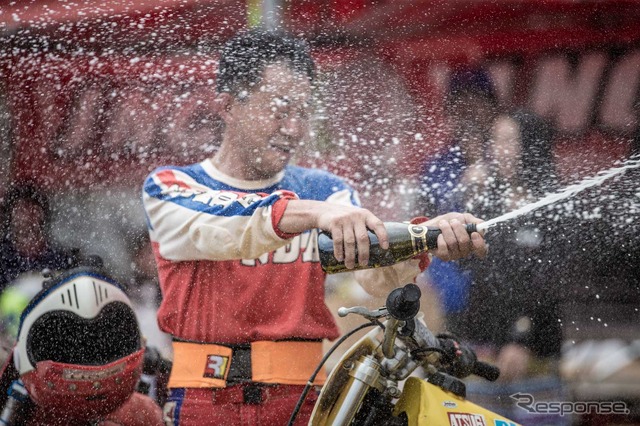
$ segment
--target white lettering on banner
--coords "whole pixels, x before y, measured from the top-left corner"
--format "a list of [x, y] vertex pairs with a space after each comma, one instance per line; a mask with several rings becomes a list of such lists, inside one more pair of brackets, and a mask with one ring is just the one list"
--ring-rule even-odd
[[[221, 125], [214, 106], [215, 90], [207, 86], [192, 92], [186, 92], [180, 87], [168, 87], [161, 90], [135, 85], [113, 86], [109, 81], [89, 86], [68, 85], [56, 89], [73, 92], [72, 96], [56, 96], [51, 94], [50, 82], [41, 79], [35, 92], [39, 94], [36, 102], [42, 113], [44, 135], [56, 155], [65, 156], [107, 155], [112, 158], [121, 154], [131, 154], [144, 157], [158, 153], [184, 155], [185, 151], [209, 152], [220, 143]], [[46, 111], [57, 99], [60, 103], [49, 121]]]
[[487, 426], [483, 415], [478, 414], [462, 413], [456, 413], [448, 412], [449, 421], [451, 426]]
[[[162, 132], [170, 146], [180, 145], [184, 148], [201, 149], [205, 147], [205, 151], [210, 151], [213, 146], [219, 145], [222, 125], [215, 106], [216, 98], [215, 90], [211, 87], [205, 86], [186, 94], [176, 95], [175, 91], [167, 90], [162, 98], [157, 99], [159, 105], [167, 104], [165, 119], [161, 122]], [[177, 141], [181, 141], [183, 143], [172, 145]]]
[[[198, 155], [213, 152], [220, 142], [221, 128], [214, 104], [215, 90], [212, 86], [185, 87], [174, 85], [162, 87], [127, 84], [114, 85], [111, 80], [85, 85], [74, 83], [51, 85], [50, 80], [43, 79], [34, 81], [36, 98], [35, 106], [41, 125], [42, 137], [50, 144], [47, 149], [55, 155], [95, 159], [96, 155], [114, 158], [122, 154], [138, 156], [144, 158], [156, 155]], [[584, 134], [593, 126], [627, 135], [637, 131], [639, 117], [634, 110], [640, 88], [640, 49], [617, 52], [603, 49], [580, 52], [544, 54], [521, 62], [510, 57], [499, 58], [486, 64], [495, 80], [500, 99], [507, 104], [513, 104], [514, 93], [524, 93], [526, 98], [517, 100], [518, 105], [528, 106], [535, 112], [552, 120], [562, 133]], [[445, 72], [427, 74], [430, 87], [446, 87]], [[530, 81], [518, 81], [525, 67], [532, 70]], [[434, 63], [429, 68], [438, 71], [438, 65]]]
[[[68, 112], [66, 108], [61, 108], [58, 101], [59, 93], [52, 89], [51, 91], [50, 82], [47, 82], [47, 86], [49, 86], [49, 90], [42, 90], [44, 85], [44, 84], [38, 86], [38, 89], [35, 94], [36, 98], [35, 100], [37, 108], [41, 111], [41, 117], [45, 118], [42, 122], [42, 135], [44, 140], [55, 141], [56, 139], [56, 132], [61, 129], [64, 123], [65, 115]], [[61, 87], [58, 83], [56, 90], [60, 91]]]
[[601, 111], [600, 120], [605, 127], [618, 131], [627, 132], [634, 129], [637, 125], [637, 119], [636, 104], [640, 86], [640, 50], [636, 50], [625, 55], [623, 55], [611, 72], [608, 83], [605, 90]]
[[530, 92], [530, 106], [534, 112], [547, 117], [554, 117], [557, 128], [562, 131], [573, 132], [579, 132], [587, 128], [595, 103], [602, 74], [607, 63], [606, 57], [603, 53], [599, 52], [586, 55], [580, 58], [577, 66], [574, 71], [567, 56], [560, 56], [541, 59], [537, 67], [537, 72]]
[[[111, 120], [118, 125], [107, 126], [106, 131], [102, 139], [102, 145], [107, 152], [123, 152], [137, 153], [139, 149], [149, 145], [154, 139], [156, 131], [155, 126], [156, 116], [159, 114], [148, 104], [150, 104], [148, 95], [140, 91], [131, 91], [117, 101], [111, 108]], [[113, 91], [113, 96], [116, 96], [117, 91]]]
[[100, 122], [101, 114], [105, 107], [104, 102], [104, 97], [101, 89], [97, 87], [91, 86], [79, 91], [71, 103], [71, 109], [67, 115], [61, 123], [61, 128], [56, 130], [57, 139], [53, 139], [56, 145], [54, 152], [57, 154], [63, 154], [66, 150], [68, 155], [90, 156], [96, 154], [92, 149], [98, 135], [96, 125]]

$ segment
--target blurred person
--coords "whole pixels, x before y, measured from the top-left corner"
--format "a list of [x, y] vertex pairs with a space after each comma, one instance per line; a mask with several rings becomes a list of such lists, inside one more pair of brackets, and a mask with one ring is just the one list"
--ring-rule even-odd
[[[417, 202], [418, 206], [431, 214], [440, 214], [451, 211], [463, 212], [468, 211], [466, 195], [476, 192], [476, 198], [479, 193], [477, 184], [487, 179], [485, 167], [488, 161], [488, 150], [494, 124], [500, 113], [498, 101], [494, 85], [487, 71], [482, 67], [462, 66], [452, 69], [444, 102], [446, 116], [452, 131], [452, 138], [446, 150], [431, 157], [425, 162], [421, 172], [420, 195]], [[469, 273], [461, 268], [458, 262], [446, 262], [436, 258], [432, 262], [422, 281], [429, 282], [440, 296], [444, 315], [455, 315], [465, 308], [471, 280]]]
[[[306, 43], [290, 36], [256, 29], [237, 34], [222, 47], [217, 79], [219, 113], [225, 123], [221, 147], [213, 157], [187, 167], [162, 167], [153, 172], [144, 183], [143, 199], [164, 297], [157, 315], [161, 329], [173, 336], [174, 359], [169, 385], [172, 393], [164, 409], [166, 424], [284, 424], [288, 420], [307, 381], [322, 358], [322, 341], [340, 335], [324, 300], [324, 273], [319, 265], [315, 241], [318, 228], [332, 233], [336, 257], [350, 268], [368, 263], [369, 249], [368, 228], [376, 233], [384, 249], [389, 241], [383, 222], [369, 211], [360, 207], [356, 193], [340, 178], [327, 172], [287, 165], [296, 148], [308, 132], [314, 65]], [[450, 213], [424, 222], [443, 230], [433, 254], [451, 260], [474, 253], [482, 256], [486, 250], [481, 234], [468, 235], [463, 224], [480, 220], [468, 214]], [[389, 267], [355, 272], [359, 282], [371, 292], [382, 294], [399, 285], [412, 281], [428, 260], [425, 256]], [[307, 423], [318, 394], [312, 392], [303, 404], [297, 423]], [[315, 383], [323, 382], [322, 372]]]
[[42, 273], [43, 269], [56, 270], [63, 270], [75, 265], [79, 251], [60, 247], [53, 242], [49, 234], [50, 216], [49, 201], [45, 195], [31, 186], [13, 186], [5, 195], [0, 214], [2, 237], [0, 244], [0, 344], [3, 360], [15, 342], [21, 312], [30, 300], [39, 290], [43, 278]]
[[167, 394], [167, 382], [171, 366], [172, 352], [171, 336], [161, 331], [157, 321], [157, 313], [162, 299], [152, 245], [147, 231], [135, 232], [129, 238], [128, 245], [132, 261], [131, 266], [133, 274], [127, 289], [146, 347], [143, 372], [137, 390], [142, 393], [149, 396], [161, 406], [166, 402]]
[[[465, 318], [456, 324], [468, 339], [494, 344], [499, 348], [517, 339], [519, 343], [525, 343], [528, 349], [542, 356], [559, 355], [561, 340], [561, 332], [558, 320], [559, 316], [553, 299], [557, 297], [557, 291], [553, 291], [553, 276], [546, 275], [557, 253], [550, 240], [558, 235], [547, 231], [556, 228], [553, 212], [546, 214], [544, 210], [502, 223], [485, 237], [492, 248], [490, 256], [481, 264], [472, 260], [461, 261], [469, 271], [473, 281], [468, 308], [456, 318]], [[556, 188], [556, 180], [552, 150], [552, 129], [545, 121], [528, 112], [519, 111], [500, 117], [494, 125], [495, 135], [489, 150], [494, 161], [481, 173], [492, 176], [492, 180], [484, 180], [484, 191], [493, 202], [476, 201], [473, 210], [495, 217], [514, 210], [541, 197]], [[524, 372], [503, 363], [503, 379], [522, 378]], [[533, 326], [550, 327], [542, 331], [528, 332]], [[487, 306], [487, 298], [496, 302]], [[544, 321], [541, 317], [534, 321], [535, 316], [547, 317]], [[518, 321], [525, 317], [529, 320]]]
[[[473, 259], [462, 260], [461, 264], [472, 280], [467, 307], [462, 312], [449, 316], [447, 328], [452, 332], [477, 345], [479, 354], [495, 363], [502, 370], [498, 384], [478, 383], [469, 389], [471, 399], [477, 394], [493, 394], [503, 406], [495, 410], [525, 424], [566, 424], [566, 420], [558, 416], [535, 415], [528, 417], [526, 411], [511, 406], [513, 402], [509, 395], [518, 392], [532, 393], [537, 399], [546, 401], [557, 400], [562, 396], [558, 370], [562, 341], [561, 316], [559, 308], [561, 269], [565, 267], [567, 243], [558, 230], [565, 228], [556, 221], [556, 212], [551, 209], [542, 210], [500, 224], [487, 233], [486, 240], [492, 249], [486, 259], [481, 263]], [[535, 115], [525, 111], [517, 111], [496, 119], [488, 152], [492, 161], [474, 172], [493, 179], [485, 178], [474, 183], [474, 193], [467, 195], [467, 206], [479, 214], [496, 217], [537, 200], [557, 187], [552, 148], [553, 131], [548, 123]], [[484, 195], [481, 199], [474, 199], [477, 189]]]
[[160, 330], [157, 321], [157, 312], [162, 299], [153, 250], [147, 231], [143, 233], [136, 233], [130, 241], [133, 273], [128, 290], [142, 332], [148, 346], [158, 349], [164, 358], [171, 359], [171, 337]]
[[58, 426], [109, 425], [146, 426], [163, 425], [161, 408], [150, 398], [135, 391], [143, 366], [145, 347], [132, 306], [122, 286], [96, 268], [78, 267], [64, 272], [43, 282], [41, 291], [28, 303], [21, 317], [17, 342], [10, 358], [3, 366], [0, 378], [0, 420], [3, 424], [37, 426]]
[[[563, 294], [561, 308], [568, 337], [563, 353], [562, 373], [576, 391], [577, 398], [607, 401], [625, 401], [634, 408], [640, 399], [637, 377], [640, 370], [640, 357], [637, 351], [640, 285], [640, 168], [632, 168], [620, 175], [582, 193], [566, 213], [570, 220], [564, 232], [573, 243], [573, 250], [568, 252], [561, 269]], [[595, 412], [580, 416], [579, 425], [596, 425], [628, 422], [637, 418], [636, 411], [631, 407], [631, 415], [618, 417]], [[636, 127], [629, 152], [624, 160], [640, 160], [640, 127]], [[636, 104], [636, 110], [640, 120], [640, 104]], [[598, 387], [588, 386], [595, 382], [599, 383]]]
[[10, 189], [6, 194], [1, 215], [3, 233], [4, 237], [0, 243], [0, 290], [23, 273], [32, 271], [39, 272], [46, 268], [52, 270], [63, 270], [73, 266], [77, 256], [77, 250], [68, 249], [60, 247], [53, 242], [49, 230], [51, 213], [47, 197], [32, 186], [17, 186]]
[[41, 272], [26, 272], [21, 274], [10, 283], [0, 294], [0, 358], [3, 363], [9, 355], [14, 345], [17, 337], [20, 321], [20, 317], [24, 309], [32, 298], [41, 290], [43, 276]]

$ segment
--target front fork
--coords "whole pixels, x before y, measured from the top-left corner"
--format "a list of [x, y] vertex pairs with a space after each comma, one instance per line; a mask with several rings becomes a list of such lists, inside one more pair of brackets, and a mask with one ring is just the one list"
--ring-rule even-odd
[[361, 357], [351, 365], [346, 365], [343, 367], [349, 369], [349, 378], [347, 383], [344, 387], [347, 391], [342, 393], [338, 398], [331, 414], [328, 419], [327, 424], [345, 426], [351, 424], [363, 401], [368, 391], [372, 388], [378, 389], [382, 393], [385, 387], [381, 382], [380, 364], [372, 355], [366, 355]]

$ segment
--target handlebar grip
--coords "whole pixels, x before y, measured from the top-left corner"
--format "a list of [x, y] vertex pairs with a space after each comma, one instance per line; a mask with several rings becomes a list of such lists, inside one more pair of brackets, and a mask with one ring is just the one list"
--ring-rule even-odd
[[419, 287], [414, 284], [408, 284], [403, 287], [394, 289], [389, 295], [385, 305], [390, 315], [397, 320], [406, 321], [414, 317], [418, 312], [420, 308], [420, 302], [421, 292]]
[[472, 370], [472, 374], [482, 377], [487, 380], [492, 382], [498, 379], [500, 372], [499, 368], [491, 364], [484, 362], [480, 361], [476, 361], [474, 365]]
[[[429, 227], [426, 236], [426, 246], [430, 248], [437, 248], [437, 241], [438, 237], [441, 233], [441, 229], [433, 227]], [[478, 232], [476, 224], [472, 223], [465, 224], [466, 232], [470, 235], [474, 232]]]

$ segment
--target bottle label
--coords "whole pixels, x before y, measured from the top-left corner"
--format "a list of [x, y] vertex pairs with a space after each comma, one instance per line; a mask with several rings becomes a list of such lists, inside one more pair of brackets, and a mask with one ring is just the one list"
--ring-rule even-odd
[[409, 225], [408, 230], [411, 236], [412, 247], [413, 249], [414, 255], [418, 255], [427, 251], [427, 234], [428, 228], [424, 226], [414, 225]]

